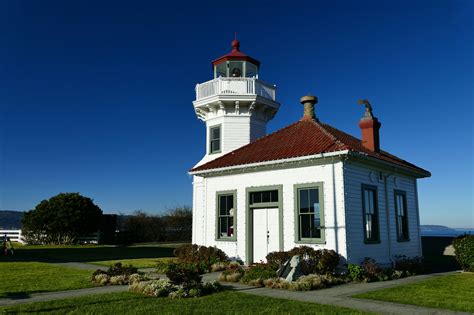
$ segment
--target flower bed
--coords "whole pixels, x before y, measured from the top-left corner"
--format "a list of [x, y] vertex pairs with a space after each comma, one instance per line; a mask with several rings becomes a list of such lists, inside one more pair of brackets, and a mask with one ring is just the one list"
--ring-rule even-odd
[[[367, 258], [360, 264], [349, 264], [346, 271], [340, 272], [336, 272], [340, 259], [339, 255], [333, 250], [316, 250], [307, 246], [300, 246], [286, 252], [273, 252], [267, 255], [267, 263], [259, 263], [246, 267], [235, 264], [229, 264], [219, 277], [219, 281], [236, 282], [257, 286], [264, 286], [270, 288], [298, 291], [317, 290], [344, 283], [366, 281], [364, 282], [379, 281], [384, 281], [418, 274], [423, 272], [423, 267], [419, 258], [414, 258], [410, 259], [404, 256], [397, 257], [394, 268], [383, 268], [373, 259]], [[296, 281], [288, 281], [277, 276], [277, 270], [282, 267], [285, 262], [295, 255], [300, 257], [299, 270], [302, 274]]]
[[146, 276], [138, 272], [137, 268], [130, 266], [124, 266], [123, 267], [121, 263], [117, 263], [105, 271], [99, 269], [94, 272], [91, 276], [91, 281], [95, 284], [99, 286], [112, 285], [122, 285], [136, 283], [143, 281], [148, 280]]

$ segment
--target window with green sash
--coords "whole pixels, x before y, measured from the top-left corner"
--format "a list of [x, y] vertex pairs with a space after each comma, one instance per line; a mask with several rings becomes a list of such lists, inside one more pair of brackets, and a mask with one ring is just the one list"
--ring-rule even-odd
[[217, 198], [218, 207], [217, 212], [217, 235], [216, 239], [223, 240], [235, 240], [236, 213], [235, 208], [235, 193], [234, 192], [230, 193], [218, 193]]
[[395, 198], [396, 226], [397, 224], [397, 241], [409, 241], [408, 220], [406, 195], [405, 191], [401, 191], [395, 190], [394, 194]]
[[315, 186], [299, 185], [300, 187], [296, 186], [295, 193], [297, 199], [296, 204], [297, 236], [297, 241], [304, 243], [305, 242], [320, 242], [324, 241], [324, 218], [323, 213], [322, 190], [322, 186]]
[[380, 241], [379, 232], [379, 220], [378, 215], [377, 194], [377, 190], [376, 186], [362, 185], [362, 204], [363, 210], [364, 232], [364, 239], [366, 243], [376, 243]]
[[211, 154], [213, 153], [217, 153], [221, 152], [221, 126], [210, 127], [210, 134], [209, 138], [210, 140], [209, 149]]

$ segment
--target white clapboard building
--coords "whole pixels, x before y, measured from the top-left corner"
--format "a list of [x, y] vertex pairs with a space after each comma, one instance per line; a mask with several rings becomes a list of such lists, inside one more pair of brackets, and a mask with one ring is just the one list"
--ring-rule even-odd
[[206, 124], [206, 155], [189, 172], [193, 177], [193, 223], [192, 242], [201, 245], [218, 247], [229, 255], [249, 263], [263, 261], [269, 252], [287, 250], [306, 244], [317, 249], [324, 248], [336, 250], [346, 262], [356, 263], [369, 256], [381, 263], [389, 263], [398, 255], [421, 256], [420, 228], [417, 189], [417, 179], [431, 176], [429, 172], [380, 149], [379, 142], [380, 123], [373, 113], [369, 101], [363, 100], [365, 112], [359, 123], [362, 135], [361, 140], [321, 121], [315, 113], [316, 96], [305, 96], [300, 99], [305, 111], [300, 120], [271, 134], [266, 135], [266, 125], [276, 114], [281, 105], [276, 101], [275, 86], [259, 79], [259, 62], [239, 50], [240, 42], [234, 39], [231, 52], [213, 61], [214, 79], [196, 86], [196, 99], [193, 103], [197, 117]]

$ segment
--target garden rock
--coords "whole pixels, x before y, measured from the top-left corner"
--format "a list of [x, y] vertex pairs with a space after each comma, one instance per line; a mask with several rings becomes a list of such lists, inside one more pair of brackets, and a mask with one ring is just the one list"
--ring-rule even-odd
[[285, 262], [282, 267], [277, 270], [277, 275], [282, 278], [285, 278], [285, 280], [290, 281], [294, 281], [296, 280], [303, 275], [301, 271], [301, 260], [299, 255], [294, 255], [291, 259]]

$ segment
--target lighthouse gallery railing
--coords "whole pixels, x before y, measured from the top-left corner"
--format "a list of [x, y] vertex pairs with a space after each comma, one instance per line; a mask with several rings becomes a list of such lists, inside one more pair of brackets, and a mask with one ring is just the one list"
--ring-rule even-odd
[[238, 94], [243, 95], [247, 94], [252, 95], [258, 95], [271, 100], [275, 101], [275, 87], [255, 78], [245, 78], [243, 77], [235, 78], [220, 77], [201, 84], [196, 84], [196, 100], [219, 94], [224, 94], [229, 95]]

